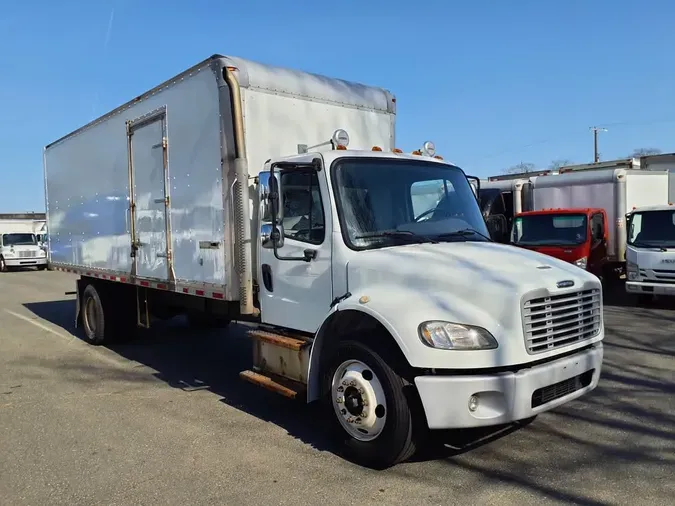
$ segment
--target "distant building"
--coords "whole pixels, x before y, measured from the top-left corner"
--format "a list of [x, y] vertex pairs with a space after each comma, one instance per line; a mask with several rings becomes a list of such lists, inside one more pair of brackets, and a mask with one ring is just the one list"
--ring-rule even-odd
[[24, 213], [0, 213], [0, 220], [46, 220], [46, 213], [42, 212], [43, 213], [31, 212]]

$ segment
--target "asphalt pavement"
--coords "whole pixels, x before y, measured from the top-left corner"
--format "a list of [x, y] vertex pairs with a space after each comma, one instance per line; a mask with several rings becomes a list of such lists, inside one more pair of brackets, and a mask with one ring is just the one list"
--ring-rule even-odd
[[675, 488], [675, 309], [660, 307], [638, 308], [619, 303], [605, 306], [605, 362], [600, 385], [592, 394], [538, 417], [532, 424], [479, 432], [442, 433], [426, 455], [384, 471], [371, 471], [336, 457], [315, 407], [295, 403], [241, 381], [237, 374], [250, 365], [250, 344], [238, 326], [225, 331], [195, 332], [179, 321], [158, 326], [135, 342], [108, 347], [91, 347], [79, 339], [73, 325], [75, 298], [63, 293], [74, 289], [74, 276], [52, 271], [0, 272], [0, 503], [8, 505], [203, 505], [367, 505], [385, 502], [389, 505], [518, 505], [568, 503], [595, 505], [673, 505]]

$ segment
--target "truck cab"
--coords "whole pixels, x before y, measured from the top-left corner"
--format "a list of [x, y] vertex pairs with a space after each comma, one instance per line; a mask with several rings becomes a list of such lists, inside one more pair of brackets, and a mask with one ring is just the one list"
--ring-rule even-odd
[[595, 208], [575, 208], [571, 209], [549, 209], [519, 213], [515, 216], [511, 237], [511, 244], [552, 256], [573, 264], [602, 278], [604, 267], [607, 262], [608, 220], [604, 209]]
[[[262, 324], [301, 331], [314, 338], [306, 369], [299, 363], [296, 372], [289, 372], [289, 361], [280, 359], [266, 346], [260, 346], [259, 364], [268, 369], [264, 379], [254, 369], [243, 376], [250, 381], [269, 385], [270, 378], [283, 376], [308, 381], [307, 400], [319, 400], [323, 391], [360, 462], [371, 452], [390, 463], [408, 451], [408, 410], [414, 408], [395, 393], [401, 384], [415, 385], [426, 427], [430, 429], [464, 428], [499, 424], [530, 417], [595, 388], [602, 358], [601, 289], [597, 278], [560, 260], [492, 241], [467, 177], [459, 167], [433, 158], [410, 155], [337, 149], [269, 161], [258, 177], [259, 235], [256, 255], [260, 285], [257, 291]], [[558, 382], [569, 382], [563, 393], [548, 392]], [[420, 188], [433, 199], [415, 199]], [[569, 321], [569, 303], [575, 303], [574, 321]], [[458, 373], [469, 368], [480, 375]], [[387, 357], [385, 367], [378, 357]]]
[[631, 294], [637, 295], [645, 301], [656, 295], [665, 296], [675, 296], [675, 208], [671, 205], [654, 206], [637, 208], [626, 214], [627, 234], [626, 259], [626, 291]]
[[11, 232], [7, 233], [0, 233], [0, 272], [4, 272], [15, 268], [36, 267], [39, 269], [45, 269], [47, 265], [47, 254], [43, 248], [41, 248], [35, 234], [26, 232]]

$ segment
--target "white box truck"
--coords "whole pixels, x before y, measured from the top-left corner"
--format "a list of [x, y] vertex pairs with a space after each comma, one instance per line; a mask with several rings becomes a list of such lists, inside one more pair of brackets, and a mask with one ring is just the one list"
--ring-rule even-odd
[[666, 205], [642, 207], [630, 211], [626, 217], [628, 231], [626, 253], [626, 292], [636, 295], [646, 303], [655, 296], [675, 296], [675, 207], [670, 203]]
[[[550, 257], [491, 242], [467, 176], [456, 166], [430, 156], [406, 154], [395, 148], [395, 98], [383, 89], [216, 55], [44, 148], [50, 263], [54, 268], [78, 274], [76, 321], [91, 344], [103, 344], [158, 319], [186, 313], [196, 324], [225, 325], [230, 321], [251, 322], [249, 334], [255, 343], [251, 367], [241, 378], [294, 399], [322, 402], [346, 456], [364, 465], [385, 468], [409, 457], [427, 430], [496, 425], [529, 418], [586, 394], [597, 386], [602, 364], [604, 331], [601, 286], [596, 277]], [[440, 199], [413, 199], [419, 186], [440, 187]]]
[[1, 219], [0, 224], [0, 272], [6, 272], [13, 269], [23, 269], [29, 267], [36, 267], [39, 271], [47, 268], [47, 252], [41, 247], [41, 243], [35, 231], [40, 228], [34, 220], [26, 219]]
[[[627, 213], [635, 208], [644, 206], [668, 204], [668, 173], [664, 171], [646, 171], [635, 169], [611, 168], [598, 170], [581, 169], [573, 171], [561, 169], [559, 175], [535, 178], [532, 183], [532, 211], [547, 211], [546, 215], [549, 219], [555, 217], [555, 210], [560, 210], [560, 217], [568, 216], [568, 210], [577, 210], [581, 216], [586, 211], [602, 211], [593, 216], [590, 225], [593, 230], [593, 237], [579, 237], [579, 245], [597, 237], [601, 242], [595, 249], [602, 258], [595, 258], [592, 263], [603, 265], [604, 274], [609, 280], [616, 279], [616, 274], [623, 272], [626, 258], [626, 235], [625, 218]], [[570, 243], [560, 244], [551, 234], [553, 229], [545, 227], [529, 227], [528, 243], [540, 246], [552, 246], [571, 250], [574, 244]], [[514, 230], [514, 244], [519, 243]], [[529, 218], [523, 217], [518, 227], [524, 226], [522, 221]], [[542, 235], [538, 236], [536, 230], [540, 230]], [[583, 264], [585, 269], [587, 264], [585, 259]]]

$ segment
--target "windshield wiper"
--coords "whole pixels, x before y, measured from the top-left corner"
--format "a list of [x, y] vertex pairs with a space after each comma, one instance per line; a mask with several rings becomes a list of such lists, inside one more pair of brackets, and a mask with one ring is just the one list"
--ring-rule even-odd
[[410, 231], [402, 230], [391, 230], [389, 231], [384, 231], [371, 233], [355, 236], [355, 239], [387, 238], [388, 237], [405, 239], [415, 243], [437, 243], [438, 241], [427, 236], [422, 236]]
[[466, 237], [472, 235], [477, 235], [482, 237], [486, 239], [490, 242], [495, 242], [491, 238], [471, 228], [466, 228], [468, 229], [464, 229], [452, 232], [444, 233], [435, 236], [441, 239], [443, 238], [458, 237]]

